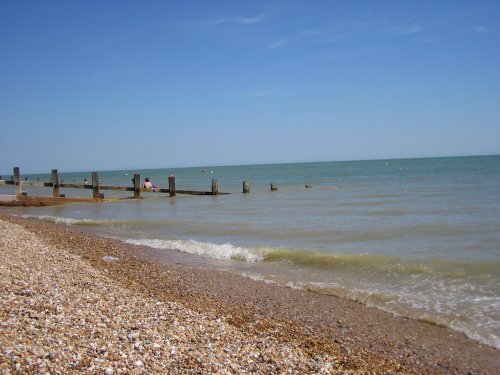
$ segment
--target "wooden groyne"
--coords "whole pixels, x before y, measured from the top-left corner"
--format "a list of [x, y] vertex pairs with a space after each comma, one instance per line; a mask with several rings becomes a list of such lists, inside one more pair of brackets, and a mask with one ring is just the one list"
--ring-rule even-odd
[[[141, 199], [141, 193], [158, 193], [167, 194], [171, 197], [175, 197], [178, 194], [214, 196], [230, 194], [219, 191], [219, 181], [216, 179], [212, 179], [211, 191], [199, 191], [176, 189], [176, 183], [175, 176], [172, 175], [168, 176], [168, 188], [145, 188], [141, 181], [141, 177], [139, 173], [134, 174], [132, 180], [132, 186], [117, 186], [100, 184], [99, 176], [98, 172], [91, 172], [91, 184], [85, 178], [84, 183], [65, 183], [59, 179], [59, 175], [57, 169], [51, 170], [50, 182], [39, 181], [28, 181], [27, 177], [22, 181], [19, 167], [13, 167], [13, 174], [9, 180], [0, 178], [0, 185], [15, 185], [15, 195], [0, 195], [0, 206], [42, 206], [59, 204], [73, 202], [87, 202], [112, 201], [131, 198], [136, 199]], [[92, 197], [67, 197], [59, 192], [62, 189], [84, 189], [92, 191]], [[52, 188], [52, 196], [28, 196], [27, 192], [22, 191], [23, 186], [38, 188]], [[102, 191], [117, 191], [132, 192], [133, 196], [126, 198], [110, 198], [105, 199]], [[247, 181], [243, 181], [243, 194], [250, 194], [250, 183]], [[271, 191], [277, 191], [278, 189], [276, 182], [271, 182]]]
[[[197, 195], [224, 195], [230, 193], [224, 193], [219, 191], [219, 183], [217, 179], [212, 179], [211, 191], [199, 191], [176, 189], [175, 175], [168, 176], [168, 188], [145, 188], [141, 181], [141, 177], [139, 173], [135, 173], [132, 179], [132, 186], [117, 186], [100, 184], [99, 176], [98, 172], [91, 172], [92, 183], [85, 182], [80, 184], [72, 183], [64, 183], [60, 181], [57, 169], [51, 170], [51, 178], [50, 182], [35, 181], [22, 181], [19, 167], [14, 167], [12, 176], [10, 180], [0, 180], [0, 184], [15, 185], [15, 196], [0, 196], [0, 205], [7, 206], [41, 206], [59, 204], [71, 202], [85, 202], [108, 201], [111, 199], [105, 199], [102, 191], [118, 191], [133, 192], [133, 199], [140, 199], [142, 193], [159, 193], [168, 194], [171, 198], [178, 194]], [[52, 188], [52, 197], [32, 196], [27, 196], [27, 193], [22, 191], [22, 186], [39, 187], [47, 187]], [[60, 193], [60, 189], [84, 189], [92, 191], [92, 197], [68, 197]]]

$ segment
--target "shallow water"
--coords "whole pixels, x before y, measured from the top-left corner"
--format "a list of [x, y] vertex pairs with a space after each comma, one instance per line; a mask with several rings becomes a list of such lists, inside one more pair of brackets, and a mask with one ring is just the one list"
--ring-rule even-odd
[[[175, 173], [177, 189], [210, 191], [212, 178], [218, 178], [221, 191], [234, 193], [229, 195], [169, 197], [163, 194], [144, 194], [144, 199], [105, 204], [71, 204], [57, 207], [13, 209], [16, 214], [83, 227], [104, 235], [169, 251], [177, 251], [197, 255], [186, 257], [186, 263], [226, 269], [275, 283], [352, 298], [394, 313], [445, 325], [498, 348], [500, 342], [500, 156], [466, 157], [219, 167], [195, 168], [100, 172], [100, 178], [108, 185], [131, 185], [131, 176], [136, 172], [167, 188], [167, 176]], [[90, 173], [73, 173], [59, 175], [66, 182], [90, 180]], [[243, 180], [250, 181], [251, 194], [241, 194]], [[29, 179], [49, 180], [49, 175], [30, 175]], [[83, 195], [82, 191], [65, 189], [67, 195]], [[277, 182], [279, 191], [270, 192], [270, 182]], [[105, 192], [106, 196], [130, 196], [130, 194]], [[40, 194], [40, 189], [27, 188], [29, 195]], [[13, 188], [0, 185], [0, 193]]]

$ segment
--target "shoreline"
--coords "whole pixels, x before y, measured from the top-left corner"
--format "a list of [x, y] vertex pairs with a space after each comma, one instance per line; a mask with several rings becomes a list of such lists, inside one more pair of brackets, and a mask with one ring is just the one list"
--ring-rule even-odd
[[[249, 279], [235, 274], [168, 263], [168, 257], [150, 248], [132, 245], [104, 238], [62, 225], [4, 215], [0, 213], [0, 221], [19, 225], [42, 242], [62, 252], [75, 256], [113, 284], [137, 296], [160, 302], [179, 303], [189, 310], [205, 316], [207, 321], [222, 319], [249, 344], [257, 337], [263, 342], [285, 346], [295, 351], [296, 361], [290, 368], [306, 373], [319, 373], [320, 367], [329, 373], [354, 372], [396, 373], [459, 374], [468, 373], [494, 374], [500, 366], [500, 351], [467, 338], [464, 334], [423, 322], [396, 316], [352, 301], [302, 290], [292, 289]], [[258, 362], [248, 366], [242, 363], [233, 364], [248, 372], [255, 366], [257, 373], [270, 371], [270, 362], [265, 364]], [[222, 373], [238, 373], [229, 365]], [[103, 261], [104, 256], [116, 257], [116, 261]], [[184, 369], [179, 362], [178, 372]], [[311, 367], [299, 367], [308, 363]]]

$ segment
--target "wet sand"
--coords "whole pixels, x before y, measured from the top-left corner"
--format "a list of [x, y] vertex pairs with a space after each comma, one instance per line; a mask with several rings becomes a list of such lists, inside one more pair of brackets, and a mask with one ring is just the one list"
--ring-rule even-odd
[[[115, 358], [99, 370], [118, 373], [124, 369], [134, 372], [153, 373], [161, 370], [161, 363], [168, 363], [171, 373], [340, 373], [497, 374], [500, 367], [500, 351], [472, 340], [459, 333], [427, 323], [393, 316], [382, 311], [351, 301], [306, 291], [287, 288], [248, 279], [231, 273], [184, 266], [177, 264], [165, 254], [146, 247], [134, 246], [92, 235], [66, 226], [0, 215], [1, 220], [18, 225], [55, 251], [73, 256], [72, 262], [81, 262], [95, 272], [94, 279], [103, 279], [129, 298], [150, 303], [178, 303], [201, 320], [190, 327], [194, 334], [179, 346], [175, 354], [178, 358], [174, 361], [169, 349], [156, 348], [156, 354], [129, 362]], [[214, 322], [221, 321], [227, 325], [223, 342], [238, 342], [240, 346], [233, 348], [237, 355], [222, 361], [227, 345], [209, 355], [199, 347], [199, 330], [206, 330]], [[11, 356], [2, 351], [0, 373], [10, 373], [6, 369], [15, 369]], [[0, 284], [4, 294], [9, 291], [9, 276], [2, 274]], [[26, 252], [37, 252], [38, 246], [22, 243]], [[15, 311], [10, 310], [1, 314], [3, 325]], [[84, 333], [79, 341], [95, 340]], [[4, 245], [1, 249], [3, 259], [9, 250]], [[28, 326], [21, 324], [14, 329], [27, 330]], [[75, 351], [84, 344], [76, 342], [73, 346]], [[106, 262], [107, 255], [118, 259]], [[90, 371], [83, 364], [79, 371]], [[251, 349], [256, 356], [248, 359]], [[3, 331], [13, 327], [1, 325]], [[158, 358], [159, 363], [152, 362], [151, 357]], [[151, 312], [146, 309], [142, 312], [145, 316]], [[16, 340], [16, 335], [11, 335], [9, 340]], [[81, 291], [75, 291], [71, 295], [77, 296]], [[143, 366], [134, 366], [141, 360]], [[69, 272], [67, 277], [77, 277]], [[257, 346], [262, 351], [254, 353]], [[162, 326], [156, 332], [167, 329]], [[122, 345], [111, 340], [114, 345]], [[45, 261], [39, 257], [38, 262]]]

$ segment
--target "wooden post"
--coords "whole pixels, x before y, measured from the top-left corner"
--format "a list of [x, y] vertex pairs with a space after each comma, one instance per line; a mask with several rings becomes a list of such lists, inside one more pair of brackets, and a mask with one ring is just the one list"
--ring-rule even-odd
[[93, 197], [94, 199], [98, 199], [100, 198], [99, 191], [99, 183], [98, 172], [92, 172], [92, 181]]
[[176, 195], [175, 177], [174, 175], [170, 175], [168, 178], [169, 186], [169, 193], [170, 197], [175, 197]]
[[271, 191], [277, 191], [278, 189], [277, 185], [274, 181], [272, 184], [271, 182]]
[[216, 179], [212, 179], [212, 195], [217, 195], [218, 193], [219, 188], [218, 184], [218, 180]]
[[58, 174], [58, 173], [57, 169], [52, 169], [51, 174], [51, 180], [53, 191], [53, 197], [60, 197]]
[[13, 168], [14, 178], [14, 182], [16, 195], [20, 195], [21, 194], [21, 190], [20, 171], [19, 167], [15, 167]]
[[134, 199], [140, 199], [141, 195], [140, 186], [141, 188], [140, 174], [136, 173], [135, 172], [133, 180], [134, 186]]
[[243, 181], [243, 193], [248, 194], [246, 193], [250, 193], [250, 185], [248, 181]]

